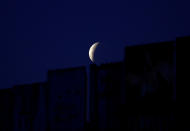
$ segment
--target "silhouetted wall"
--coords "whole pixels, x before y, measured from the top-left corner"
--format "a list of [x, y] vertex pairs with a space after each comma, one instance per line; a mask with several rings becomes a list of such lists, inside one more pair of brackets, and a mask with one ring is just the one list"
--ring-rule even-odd
[[82, 131], [84, 130], [86, 110], [86, 89], [87, 85], [86, 76], [86, 72], [85, 67], [78, 67], [80, 68], [75, 68], [67, 69], [63, 70], [49, 71], [48, 76], [48, 94], [49, 98], [48, 102], [49, 106], [48, 105], [49, 129], [52, 131], [64, 131], [62, 130], [69, 131]]
[[43, 131], [47, 130], [47, 106], [46, 89], [46, 85], [41, 83], [37, 84], [35, 84], [25, 85], [16, 86], [13, 88], [14, 96], [14, 131], [33, 131], [38, 130]]
[[0, 90], [0, 131], [9, 131], [13, 130], [13, 118], [14, 102], [14, 96], [12, 90], [13, 89], [8, 88], [10, 89], [6, 89]]
[[161, 43], [149, 44], [140, 46], [126, 47], [125, 60], [126, 86], [126, 117], [128, 122], [126, 122], [127, 129], [132, 131], [135, 130], [151, 131], [153, 130], [157, 131], [158, 130], [172, 130], [175, 124], [174, 116], [175, 112], [175, 89], [176, 81], [175, 76], [176, 78], [175, 71], [175, 55], [176, 55], [175, 51], [176, 45], [175, 47], [175, 42], [165, 42]]
[[106, 64], [99, 66], [91, 66], [91, 78], [92, 76], [91, 83], [91, 90], [96, 92], [91, 92], [92, 96], [94, 96], [95, 97], [91, 99], [91, 102], [94, 102], [93, 108], [91, 108], [92, 112], [94, 115], [92, 113], [92, 123], [94, 122], [95, 123], [93, 126], [98, 129], [96, 130], [103, 131], [113, 129], [117, 130], [121, 130], [121, 126], [122, 116], [121, 118], [122, 107], [124, 103], [124, 95], [123, 93], [125, 89], [124, 88], [124, 65], [121, 61], [120, 63], [116, 63]]

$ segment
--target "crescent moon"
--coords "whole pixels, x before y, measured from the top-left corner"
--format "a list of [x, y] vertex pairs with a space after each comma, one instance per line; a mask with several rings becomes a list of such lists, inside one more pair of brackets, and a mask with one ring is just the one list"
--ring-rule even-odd
[[94, 57], [94, 56], [96, 49], [100, 43], [98, 42], [95, 43], [90, 47], [89, 52], [89, 57], [92, 62], [95, 62]]

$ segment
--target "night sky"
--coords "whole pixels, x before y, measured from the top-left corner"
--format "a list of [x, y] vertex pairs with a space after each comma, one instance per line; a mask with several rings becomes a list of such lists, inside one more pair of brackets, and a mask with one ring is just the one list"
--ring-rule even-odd
[[162, 41], [175, 40], [175, 36], [185, 36], [190, 35], [190, 19], [189, 15], [190, 9], [187, 9], [190, 3], [179, 4], [176, 0], [161, 0], [157, 1], [153, 0], [114, 0], [116, 1], [108, 0], [59, 0], [61, 1], [53, 0], [29, 0], [6, 0], [0, 2], [0, 84], [0, 88], [9, 88], [16, 84], [23, 84], [35, 82], [42, 82], [46, 80], [47, 76], [47, 71], [61, 68], [74, 67], [91, 64], [88, 55], [89, 48], [94, 42], [101, 41], [104, 47], [99, 50], [98, 55], [105, 57], [106, 61], [117, 61], [122, 60], [124, 47], [129, 45], [149, 43]]

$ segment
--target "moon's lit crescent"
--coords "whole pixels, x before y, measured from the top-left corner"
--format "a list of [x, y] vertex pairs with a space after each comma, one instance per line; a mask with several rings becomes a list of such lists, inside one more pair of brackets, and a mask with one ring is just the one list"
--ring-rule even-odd
[[92, 62], [95, 62], [94, 58], [94, 54], [98, 45], [101, 43], [97, 42], [93, 44], [90, 48], [89, 53], [89, 57]]

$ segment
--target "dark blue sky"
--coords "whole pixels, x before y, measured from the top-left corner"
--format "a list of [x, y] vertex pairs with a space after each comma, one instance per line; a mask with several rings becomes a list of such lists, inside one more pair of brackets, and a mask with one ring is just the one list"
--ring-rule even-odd
[[[114, 61], [122, 59], [124, 46], [138, 44], [162, 41], [174, 40], [176, 36], [183, 36], [190, 35], [190, 19], [188, 6], [190, 3], [181, 4], [176, 2], [177, 0], [170, 1], [168, 0], [161, 0], [157, 1], [153, 0], [114, 0], [116, 1], [108, 0], [58, 0], [34, 0], [30, 1], [26, 0], [7, 0], [0, 3], [0, 33], [1, 37], [0, 42], [0, 88], [8, 88], [15, 84], [23, 84], [41, 81], [45, 81], [47, 72], [49, 69], [53, 69], [70, 67], [74, 67], [82, 65], [87, 65], [91, 63], [88, 57], [88, 50], [92, 43], [99, 41], [106, 47], [101, 49], [98, 54], [104, 56]], [[114, 52], [114, 56], [110, 53]]]

